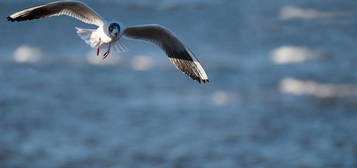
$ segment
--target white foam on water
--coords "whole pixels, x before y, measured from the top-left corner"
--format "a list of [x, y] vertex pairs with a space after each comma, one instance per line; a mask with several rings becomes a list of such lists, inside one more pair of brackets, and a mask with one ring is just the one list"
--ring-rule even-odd
[[280, 12], [279, 17], [282, 20], [286, 20], [298, 18], [303, 19], [314, 19], [332, 17], [341, 15], [341, 13], [331, 12], [326, 12], [320, 11], [316, 9], [308, 8], [301, 8], [289, 5], [282, 8]]
[[296, 95], [308, 95], [315, 96], [321, 98], [345, 97], [357, 96], [357, 87], [356, 85], [348, 84], [324, 84], [313, 81], [305, 81], [292, 78], [286, 78], [280, 81], [280, 83], [279, 88], [281, 92]]
[[294, 46], [282, 46], [275, 49], [271, 52], [271, 58], [274, 64], [289, 64], [298, 63], [315, 58], [317, 55], [317, 53], [309, 49], [304, 47]]
[[22, 45], [15, 50], [14, 54], [14, 58], [15, 62], [22, 63], [33, 63], [38, 62], [40, 61], [42, 56], [42, 52], [40, 48], [33, 47], [25, 45]]
[[139, 56], [134, 56], [131, 62], [132, 68], [135, 70], [142, 71], [146, 71], [152, 69], [153, 65], [154, 67], [154, 62], [152, 58], [150, 56], [138, 55]]

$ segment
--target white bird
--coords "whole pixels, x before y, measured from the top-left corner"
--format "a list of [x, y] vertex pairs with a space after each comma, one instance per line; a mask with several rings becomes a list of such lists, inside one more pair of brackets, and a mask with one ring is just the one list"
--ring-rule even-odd
[[85, 4], [78, 1], [58, 1], [47, 4], [33, 7], [15, 13], [7, 17], [8, 20], [12, 22], [17, 21], [22, 21], [45, 18], [53, 16], [68, 15], [88, 24], [92, 24], [99, 27], [96, 29], [85, 29], [77, 28], [77, 33], [80, 37], [82, 39], [93, 48], [97, 48], [97, 55], [99, 55], [100, 47], [105, 44], [109, 47], [104, 54], [103, 59], [107, 57], [111, 51], [111, 47], [115, 47], [121, 50], [125, 50], [125, 48], [120, 42], [122, 36], [123, 36], [135, 39], [144, 40], [155, 44], [165, 51], [170, 60], [175, 66], [178, 69], [193, 79], [201, 83], [208, 83], [209, 81], [205, 72], [198, 60], [188, 48], [170, 31], [165, 27], [156, 24], [125, 27], [119, 22], [106, 20]]

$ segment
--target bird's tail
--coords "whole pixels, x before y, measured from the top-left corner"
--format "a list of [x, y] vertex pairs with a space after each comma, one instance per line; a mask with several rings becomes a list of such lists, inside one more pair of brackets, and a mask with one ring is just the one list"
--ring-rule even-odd
[[101, 45], [101, 41], [99, 37], [97, 36], [95, 32], [97, 30], [93, 29], [84, 29], [76, 27], [77, 31], [77, 33], [82, 40], [83, 40], [89, 45], [93, 48], [96, 48], [100, 46]]

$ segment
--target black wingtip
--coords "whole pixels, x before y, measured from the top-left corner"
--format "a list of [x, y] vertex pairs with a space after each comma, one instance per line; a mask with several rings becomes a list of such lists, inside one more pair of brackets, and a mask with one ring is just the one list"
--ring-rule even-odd
[[199, 82], [197, 83], [204, 84], [209, 83], [209, 80], [208, 79], [204, 79], [196, 78], [197, 79], [193, 79]]
[[210, 82], [209, 81], [208, 79], [204, 79], [199, 82], [205, 84]]
[[16, 20], [14, 19], [9, 16], [6, 18], [6, 19], [11, 22], [14, 22]]

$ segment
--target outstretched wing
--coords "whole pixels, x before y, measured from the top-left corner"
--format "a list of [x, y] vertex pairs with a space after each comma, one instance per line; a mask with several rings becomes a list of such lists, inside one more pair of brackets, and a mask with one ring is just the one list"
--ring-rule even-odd
[[168, 56], [170, 60], [176, 67], [194, 80], [198, 81], [200, 83], [208, 83], [209, 81], [207, 76], [204, 70], [200, 64], [198, 60], [188, 48], [184, 46], [184, 44], [172, 33], [167, 29], [162, 26], [158, 25], [142, 25], [138, 26], [129, 27], [124, 30], [124, 35], [131, 38], [144, 40], [152, 42], [159, 46], [165, 51]]
[[21, 21], [37, 19], [50, 17], [53, 16], [67, 15], [75, 18], [89, 24], [93, 24], [99, 26], [105, 25], [104, 24], [104, 22], [101, 16], [100, 16], [93, 10], [83, 3], [76, 1], [56, 1], [58, 2], [54, 2], [43, 5], [37, 6], [17, 12], [7, 17], [8, 20], [12, 22], [17, 21]]

